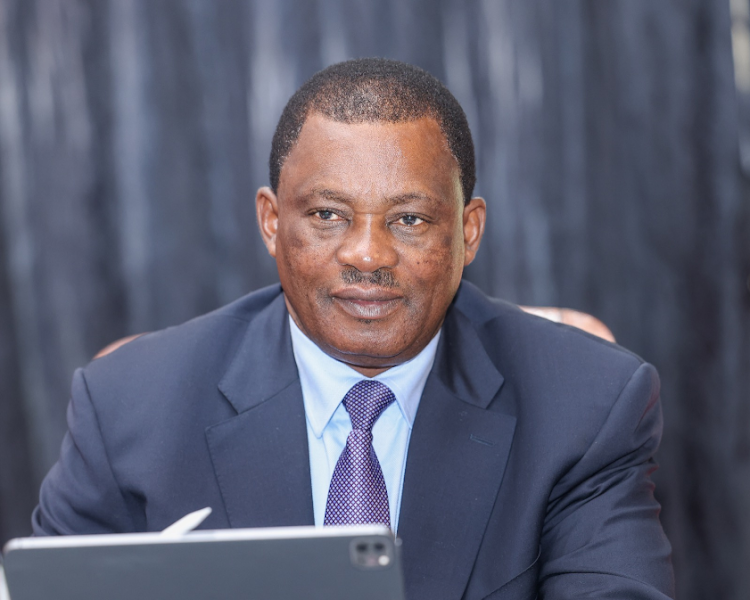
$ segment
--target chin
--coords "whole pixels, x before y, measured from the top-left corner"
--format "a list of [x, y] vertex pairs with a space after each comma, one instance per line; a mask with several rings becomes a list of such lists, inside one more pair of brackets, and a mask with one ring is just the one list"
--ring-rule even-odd
[[331, 350], [330, 354], [335, 358], [349, 364], [365, 367], [380, 367], [393, 366], [399, 363], [398, 357], [405, 352], [406, 348], [402, 348], [395, 344], [382, 340], [382, 336], [356, 336], [360, 339], [352, 340], [346, 344], [337, 344], [332, 340], [325, 343]]

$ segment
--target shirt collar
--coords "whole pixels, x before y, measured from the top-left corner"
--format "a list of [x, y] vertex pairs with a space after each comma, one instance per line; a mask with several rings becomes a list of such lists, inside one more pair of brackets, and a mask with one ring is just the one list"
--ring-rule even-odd
[[[333, 358], [324, 352], [298, 328], [289, 315], [293, 351], [299, 374], [306, 414], [312, 430], [316, 437], [320, 438], [325, 428], [347, 392], [357, 383], [367, 378], [344, 363]], [[440, 330], [421, 352], [411, 360], [391, 368], [373, 378], [387, 385], [393, 392], [400, 410], [409, 427], [412, 427], [424, 386], [434, 361], [440, 334]]]

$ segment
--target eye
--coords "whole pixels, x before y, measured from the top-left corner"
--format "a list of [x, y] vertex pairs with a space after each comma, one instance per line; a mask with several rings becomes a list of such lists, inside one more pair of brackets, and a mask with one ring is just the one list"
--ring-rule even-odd
[[330, 210], [322, 209], [324, 210], [319, 210], [314, 213], [318, 218], [324, 221], [334, 221], [340, 219], [339, 215]]
[[415, 215], [404, 215], [398, 219], [398, 223], [409, 227], [413, 227], [418, 225], [424, 222], [421, 218]]

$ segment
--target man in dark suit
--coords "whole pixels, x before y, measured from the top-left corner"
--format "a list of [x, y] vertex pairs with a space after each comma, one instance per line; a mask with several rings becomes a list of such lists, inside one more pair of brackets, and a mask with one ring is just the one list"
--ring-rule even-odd
[[667, 598], [673, 595], [669, 545], [660, 527], [650, 474], [662, 430], [655, 370], [627, 351], [575, 330], [528, 315], [461, 282], [462, 270], [476, 254], [484, 230], [485, 202], [473, 197], [474, 159], [470, 134], [461, 107], [441, 84], [419, 69], [391, 61], [367, 59], [335, 65], [318, 74], [292, 97], [278, 125], [271, 157], [271, 187], [259, 190], [256, 201], [261, 233], [278, 266], [280, 283], [185, 324], [141, 338], [76, 372], [62, 457], [44, 482], [33, 522], [37, 535], [159, 530], [190, 511], [211, 505], [208, 528], [379, 522], [392, 526], [402, 539], [405, 583], [410, 600], [450, 598]]

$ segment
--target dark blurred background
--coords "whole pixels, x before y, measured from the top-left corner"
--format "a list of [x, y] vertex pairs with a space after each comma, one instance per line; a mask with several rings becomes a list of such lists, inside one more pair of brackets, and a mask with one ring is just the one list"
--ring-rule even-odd
[[486, 291], [523, 304], [573, 307], [603, 319], [622, 343], [655, 364], [662, 374], [665, 429], [657, 480], [664, 524], [672, 542], [681, 599], [750, 599], [750, 45], [750, 0], [0, 0], [0, 542], [27, 533], [39, 482], [59, 452], [71, 373], [114, 338], [176, 324], [277, 279], [256, 231], [253, 199], [256, 188], [267, 183], [267, 159], [273, 128], [286, 100], [305, 79], [332, 61], [377, 54], [418, 64], [443, 80], [463, 104], [473, 129], [478, 155], [478, 192], [489, 200], [489, 229], [479, 257], [466, 276]]

